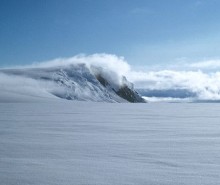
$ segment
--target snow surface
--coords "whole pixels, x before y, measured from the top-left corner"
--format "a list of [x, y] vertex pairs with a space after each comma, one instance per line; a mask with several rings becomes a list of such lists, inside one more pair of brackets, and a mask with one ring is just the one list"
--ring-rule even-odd
[[160, 185], [193, 185], [197, 184], [204, 185], [215, 185], [220, 183], [220, 131], [219, 120], [220, 104], [170, 103], [128, 104], [100, 103], [53, 100], [45, 102], [30, 101], [21, 103], [0, 103], [0, 184], [5, 185], [137, 185]]

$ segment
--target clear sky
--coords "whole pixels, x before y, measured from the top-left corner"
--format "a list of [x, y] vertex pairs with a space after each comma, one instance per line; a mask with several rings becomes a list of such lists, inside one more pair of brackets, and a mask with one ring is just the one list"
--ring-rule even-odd
[[169, 63], [174, 63], [182, 60], [191, 61], [198, 61], [206, 59], [220, 59], [220, 0], [0, 0], [0, 66], [27, 64], [37, 61], [43, 61], [59, 57], [68, 57], [83, 53], [87, 54], [100, 53], [108, 53], [123, 56], [131, 65], [157, 65]]

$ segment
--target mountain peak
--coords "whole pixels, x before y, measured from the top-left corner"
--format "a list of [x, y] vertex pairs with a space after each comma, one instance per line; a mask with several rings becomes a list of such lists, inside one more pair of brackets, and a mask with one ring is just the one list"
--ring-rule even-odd
[[46, 94], [60, 98], [64, 99], [73, 100], [87, 101], [104, 102], [145, 102], [143, 98], [133, 89], [133, 84], [127, 81], [126, 77], [122, 76], [123, 77], [118, 76], [112, 71], [105, 69], [97, 67], [89, 67], [88, 65], [81, 63], [54, 67], [35, 68], [25, 69], [10, 69], [0, 70], [0, 74], [4, 74], [6, 76], [3, 78], [8, 78], [16, 83], [16, 78], [18, 78], [22, 81], [27, 83], [22, 83], [22, 86], [18, 87], [18, 84], [14, 84], [14, 90], [11, 83], [8, 89], [6, 83], [1, 91], [7, 91], [11, 90], [14, 92], [21, 90], [17, 93], [22, 93], [33, 97], [33, 91], [35, 91], [34, 95], [43, 96]]

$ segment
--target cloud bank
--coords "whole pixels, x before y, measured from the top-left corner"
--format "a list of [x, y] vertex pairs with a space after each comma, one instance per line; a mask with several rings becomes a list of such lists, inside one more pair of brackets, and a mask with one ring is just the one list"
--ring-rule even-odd
[[[201, 71], [182, 71], [164, 70], [161, 71], [154, 71], [144, 72], [132, 74], [130, 79], [136, 84], [136, 88], [145, 89], [150, 91], [154, 90], [161, 91], [161, 94], [167, 92], [166, 97], [174, 98], [171, 92], [183, 90], [188, 91], [189, 94], [194, 94], [194, 100], [220, 100], [220, 72], [210, 73], [205, 73]], [[175, 94], [176, 98], [181, 98], [182, 94], [180, 92], [179, 97]], [[158, 97], [158, 95], [151, 94], [151, 97]], [[192, 98], [192, 95], [189, 95], [189, 97], [183, 97], [186, 98]], [[162, 97], [165, 95], [161, 96]]]
[[[28, 66], [21, 66], [18, 68], [50, 68], [62, 66], [62, 67], [77, 64], [85, 64], [88, 68], [94, 72], [94, 68], [101, 68], [104, 76], [116, 83], [121, 83], [121, 76], [126, 76], [128, 80], [132, 82], [137, 90], [149, 101], [220, 101], [220, 60], [211, 60], [187, 64], [187, 63], [178, 64], [178, 66], [172, 67], [167, 66], [165, 71], [161, 69], [155, 70], [135, 70], [124, 58], [109, 54], [94, 54], [92, 55], [79, 55], [69, 58], [60, 58], [33, 64]], [[23, 87], [30, 91], [32, 83], [35, 89], [38, 86], [43, 86], [44, 95], [47, 96], [45, 89], [50, 88], [52, 84], [39, 84], [39, 82], [33, 81], [29, 82], [26, 78], [24, 86], [24, 79], [17, 79], [16, 81], [17, 89], [22, 86], [21, 90], [23, 93]], [[7, 85], [14, 86], [14, 81], [4, 75], [0, 75], [0, 86], [2, 90]]]

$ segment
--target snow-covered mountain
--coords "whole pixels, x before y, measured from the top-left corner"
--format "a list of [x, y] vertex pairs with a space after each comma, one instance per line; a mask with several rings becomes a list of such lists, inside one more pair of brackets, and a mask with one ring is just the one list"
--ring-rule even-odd
[[12, 93], [17, 94], [24, 96], [39, 97], [46, 97], [53, 98], [53, 97], [71, 100], [91, 101], [102, 102], [145, 102], [143, 98], [134, 90], [133, 84], [127, 81], [126, 77], [122, 76], [118, 76], [115, 72], [101, 67], [93, 66], [89, 66], [83, 63], [75, 63], [77, 64], [72, 64], [60, 66], [46, 67], [40, 67], [9, 69], [4, 69], [0, 70], [0, 95], [3, 100], [4, 98], [4, 94]]

